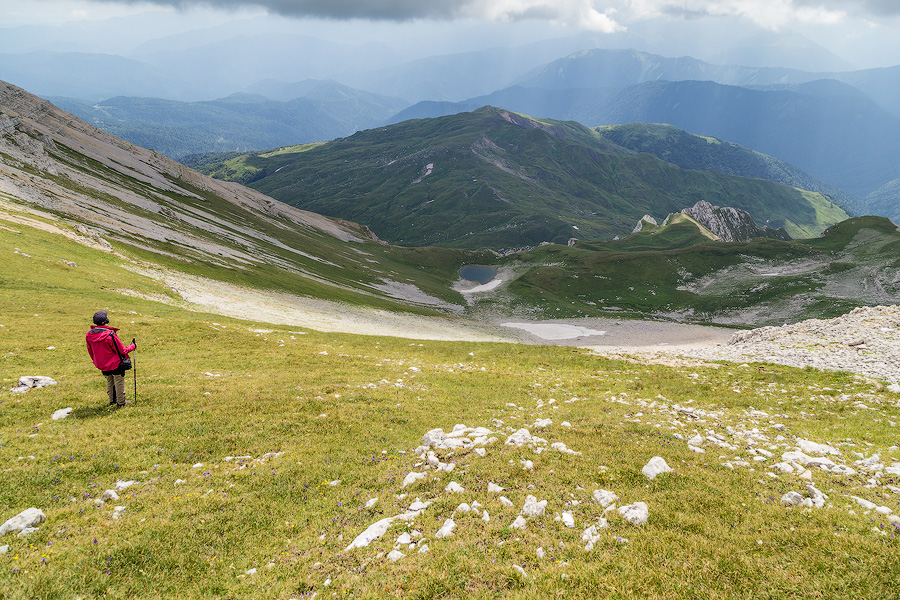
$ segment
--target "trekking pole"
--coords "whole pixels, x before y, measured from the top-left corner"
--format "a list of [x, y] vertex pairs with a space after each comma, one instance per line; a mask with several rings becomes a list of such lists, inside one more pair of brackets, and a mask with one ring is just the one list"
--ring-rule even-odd
[[[133, 357], [132, 361], [134, 380], [134, 402], [136, 406], [137, 399], [137, 390], [136, 367], [136, 361]], [[134, 337], [131, 344], [135, 344], [135, 339]]]

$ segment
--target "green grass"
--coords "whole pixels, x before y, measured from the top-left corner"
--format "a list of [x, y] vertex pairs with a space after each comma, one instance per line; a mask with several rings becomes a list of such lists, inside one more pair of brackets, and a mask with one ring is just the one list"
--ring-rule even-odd
[[[788, 241], [757, 239], [743, 243], [724, 243], [707, 240], [691, 222], [681, 222], [662, 229], [654, 228], [611, 242], [579, 242], [573, 247], [547, 245], [501, 259], [504, 264], [515, 267], [520, 275], [508, 285], [512, 306], [543, 307], [542, 316], [549, 318], [622, 315], [670, 317], [674, 314], [694, 322], [730, 322], [724, 319], [737, 315], [731, 324], [757, 325], [782, 323], [786, 320], [839, 316], [856, 306], [896, 302], [899, 293], [889, 274], [896, 268], [900, 234], [889, 220], [878, 217], [857, 217], [832, 226], [820, 238]], [[803, 298], [794, 309], [771, 314], [769, 321], [757, 314], [753, 307], [781, 305]], [[875, 297], [863, 282], [878, 279], [883, 295]], [[768, 274], [779, 269], [787, 269], [783, 275]], [[753, 320], [739, 315], [747, 309]], [[808, 267], [797, 271], [794, 267], [808, 263]], [[841, 286], [841, 294], [828, 286]]]
[[[848, 492], [900, 510], [896, 494], [863, 488], [866, 475], [837, 479], [815, 472], [814, 481], [834, 506], [817, 510], [784, 508], [776, 501], [785, 491], [805, 489], [793, 475], [769, 478], [762, 464], [730, 470], [721, 463], [750, 455], [743, 443], [734, 451], [707, 446], [707, 454], [693, 454], [674, 433], [759, 429], [774, 442], [770, 421], [787, 425], [786, 435], [837, 444], [851, 461], [850, 450], [896, 458], [897, 397], [850, 375], [772, 366], [667, 366], [607, 360], [573, 348], [423, 341], [321, 333], [220, 317], [120, 295], [117, 288], [167, 295], [163, 286], [121, 267], [125, 260], [69, 242], [62, 237], [3, 222], [0, 241], [8, 251], [0, 273], [0, 379], [6, 389], [22, 374], [54, 376], [59, 385], [18, 395], [0, 391], [0, 519], [34, 505], [49, 518], [28, 538], [4, 537], [11, 550], [0, 558], [0, 596], [8, 598], [273, 598], [330, 597], [487, 598], [610, 597], [701, 598], [894, 597], [900, 564], [897, 534], [885, 520], [848, 512]], [[103, 380], [88, 360], [83, 339], [91, 313], [105, 307], [124, 338], [137, 337], [138, 398], [124, 410], [107, 408]], [[412, 453], [425, 431], [458, 423], [491, 428], [499, 439], [482, 458], [469, 452], [438, 453], [456, 469], [413, 485], [400, 500], [401, 482], [420, 460]], [[407, 556], [394, 564], [383, 557], [406, 526], [398, 523], [368, 548], [342, 551], [368, 524], [403, 511], [415, 497], [435, 502], [410, 526], [428, 538], [429, 553], [404, 550]], [[626, 502], [643, 501], [650, 506], [650, 522], [639, 529], [614, 516], [592, 553], [584, 552], [580, 532], [603, 512], [590, 496], [597, 487], [613, 490]], [[580, 456], [503, 445], [509, 430], [532, 424], [537, 417], [550, 417], [554, 425], [533, 433], [578, 451]], [[439, 541], [433, 535], [460, 503], [475, 500], [488, 509], [490, 522], [457, 513], [455, 536]], [[523, 532], [509, 527], [528, 493], [548, 501], [547, 516], [531, 519]], [[662, 455], [677, 472], [648, 482], [639, 471], [651, 456]], [[93, 501], [118, 480], [140, 482], [100, 508]], [[676, 403], [714, 411], [700, 423], [668, 413]], [[516, 508], [504, 508], [486, 489], [487, 481], [501, 485]], [[552, 517], [572, 509], [578, 526], [570, 531]], [[52, 421], [49, 414], [70, 405], [75, 412], [64, 420]], [[456, 496], [442, 491], [451, 480], [468, 490]], [[115, 504], [127, 507], [118, 521], [111, 518]], [[749, 417], [753, 409], [767, 411], [772, 418]], [[522, 459], [534, 460], [534, 472], [522, 470]], [[380, 499], [371, 509], [362, 506], [372, 496]], [[858, 399], [875, 410], [853, 408]]]

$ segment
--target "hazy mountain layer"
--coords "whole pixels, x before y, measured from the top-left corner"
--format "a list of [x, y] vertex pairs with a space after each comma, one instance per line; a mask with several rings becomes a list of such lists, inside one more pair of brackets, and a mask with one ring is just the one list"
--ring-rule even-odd
[[[315, 81], [294, 88], [299, 94], [286, 101], [274, 101], [260, 95], [238, 94], [220, 100], [188, 103], [156, 98], [116, 97], [91, 105], [71, 99], [55, 99], [58, 105], [102, 129], [138, 145], [156, 150], [172, 158], [206, 152], [247, 151], [301, 143], [326, 141], [377, 125], [407, 104], [403, 101], [356, 90], [331, 82]], [[264, 90], [277, 90], [274, 86], [263, 86]]]
[[552, 61], [516, 82], [520, 86], [547, 89], [594, 89], [617, 88], [655, 81], [710, 81], [722, 84], [739, 86], [801, 84], [827, 79], [838, 81], [855, 87], [896, 116], [900, 116], [900, 67], [837, 72], [821, 72], [775, 67], [742, 66], [738, 64], [713, 64], [687, 56], [671, 58], [634, 50], [589, 49]]
[[598, 133], [617, 144], [638, 152], [647, 152], [683, 168], [716, 171], [724, 174], [765, 179], [793, 187], [818, 192], [832, 199], [846, 210], [856, 210], [858, 202], [840, 189], [816, 179], [791, 164], [739, 145], [714, 138], [692, 134], [669, 125], [638, 123], [598, 127]]
[[[436, 119], [412, 121], [369, 131], [297, 153], [280, 152], [246, 157], [241, 168], [231, 161], [217, 172], [224, 176], [243, 169], [242, 180], [280, 200], [310, 210], [367, 224], [383, 239], [402, 245], [436, 244], [461, 247], [517, 248], [547, 242], [566, 243], [570, 238], [593, 239], [627, 233], [642, 214], [666, 215], [702, 200], [747, 210], [758, 222], [787, 229], [793, 237], [812, 237], [829, 225], [846, 218], [845, 212], [817, 193], [804, 192], [765, 181], [683, 169], [646, 154], [634, 154], [578, 124], [536, 120], [501, 109], [487, 108], [473, 112]], [[216, 173], [216, 167], [207, 167], [205, 172]]]

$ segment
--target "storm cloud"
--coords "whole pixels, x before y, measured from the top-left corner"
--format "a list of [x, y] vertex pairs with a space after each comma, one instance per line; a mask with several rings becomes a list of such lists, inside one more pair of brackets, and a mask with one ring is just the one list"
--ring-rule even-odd
[[113, 3], [149, 3], [185, 9], [197, 7], [225, 9], [259, 8], [273, 14], [292, 17], [315, 17], [339, 20], [362, 19], [395, 21], [476, 19], [497, 22], [504, 22], [535, 19], [559, 22], [600, 31], [615, 31], [632, 20], [662, 16], [688, 18], [711, 16], [739, 16], [769, 27], [778, 27], [795, 21], [812, 22], [836, 22], [848, 17], [873, 18], [900, 15], [900, 3], [895, 0], [100, 0]]

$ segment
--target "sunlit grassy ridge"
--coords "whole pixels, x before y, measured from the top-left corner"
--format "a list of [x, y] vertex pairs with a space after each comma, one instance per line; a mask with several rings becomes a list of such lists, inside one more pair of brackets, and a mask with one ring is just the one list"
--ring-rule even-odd
[[[698, 598], [895, 597], [900, 563], [897, 534], [883, 515], [850, 514], [849, 492], [898, 510], [897, 498], [883, 487], [865, 489], [866, 474], [840, 479], [816, 472], [813, 480], [833, 505], [822, 509], [785, 509], [777, 501], [785, 491], [806, 489], [796, 475], [767, 476], [771, 461], [730, 469], [721, 463], [750, 458], [748, 445], [693, 454], [674, 434], [758, 430], [768, 438], [755, 446], [768, 449], [777, 435], [770, 423], [785, 423], [788, 443], [796, 436], [838, 445], [851, 461], [850, 450], [900, 459], [896, 450], [897, 397], [850, 375], [775, 367], [664, 366], [605, 360], [580, 349], [437, 342], [318, 333], [197, 313], [116, 293], [119, 288], [166, 296], [165, 287], [122, 267], [125, 260], [40, 231], [4, 222], [0, 237], [7, 254], [0, 272], [0, 362], [4, 389], [22, 375], [49, 375], [60, 383], [22, 395], [0, 392], [0, 517], [5, 519], [33, 505], [49, 518], [28, 538], [4, 537], [10, 552], [0, 557], [0, 595], [11, 598], [269, 598], [332, 597]], [[137, 337], [138, 398], [119, 411], [106, 406], [103, 380], [88, 360], [83, 341], [91, 313], [105, 307], [124, 338]], [[422, 460], [412, 452], [425, 432], [439, 426], [448, 432], [456, 423], [490, 428], [498, 439], [482, 457], [469, 452], [437, 453], [456, 467], [401, 490], [402, 479]], [[409, 527], [427, 537], [428, 553], [402, 548], [407, 557], [393, 563], [384, 558], [406, 526], [400, 522], [368, 547], [344, 552], [349, 542], [376, 520], [403, 512], [416, 497], [433, 502]], [[590, 497], [597, 487], [615, 491], [623, 504], [642, 500], [649, 505], [650, 523], [636, 528], [612, 514], [593, 552], [585, 552], [581, 532], [604, 512]], [[504, 446], [505, 436], [523, 425], [550, 442], [563, 442], [580, 455]], [[548, 502], [547, 513], [520, 531], [509, 527], [529, 493]], [[639, 469], [656, 454], [678, 471], [648, 482]], [[118, 501], [94, 504], [104, 490], [133, 479]], [[475, 499], [488, 511], [491, 521], [453, 511]], [[488, 481], [503, 486], [514, 507], [506, 508], [486, 489]], [[434, 533], [451, 515], [458, 525], [453, 537], [435, 540]], [[709, 410], [699, 421], [673, 411], [675, 404]], [[577, 527], [568, 529], [552, 517], [564, 510], [573, 512]], [[70, 405], [75, 412], [64, 420], [52, 421], [49, 414]], [[467, 490], [459, 495], [443, 492], [450, 480]], [[538, 417], [554, 421], [542, 430], [531, 426]], [[852, 406], [861, 399], [872, 411]]]

